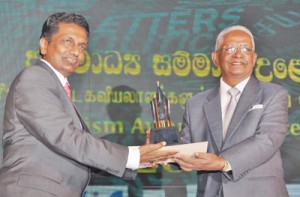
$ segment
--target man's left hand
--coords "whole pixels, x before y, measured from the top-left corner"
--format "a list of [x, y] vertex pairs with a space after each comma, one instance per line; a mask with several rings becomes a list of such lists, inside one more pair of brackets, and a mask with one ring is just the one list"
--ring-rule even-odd
[[181, 169], [185, 171], [199, 170], [210, 171], [216, 171], [220, 170], [224, 167], [225, 161], [225, 159], [214, 154], [209, 153], [205, 153], [197, 152], [192, 156], [178, 155], [173, 159], [176, 163], [180, 165]]

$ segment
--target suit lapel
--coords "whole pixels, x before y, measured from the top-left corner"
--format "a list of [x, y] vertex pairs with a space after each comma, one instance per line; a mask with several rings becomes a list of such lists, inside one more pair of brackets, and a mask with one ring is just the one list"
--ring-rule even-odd
[[42, 67], [50, 73], [51, 75], [55, 80], [59, 89], [60, 95], [60, 99], [66, 109], [66, 112], [72, 117], [74, 125], [75, 126], [78, 128], [82, 128], [86, 131], [90, 132], [88, 128], [81, 117], [78, 111], [71, 101], [69, 99], [59, 79], [52, 69], [42, 61], [40, 60], [38, 60], [36, 64], [37, 65]]
[[219, 150], [220, 150], [223, 140], [222, 121], [220, 97], [219, 88], [216, 88], [212, 90], [211, 94], [209, 94], [207, 98], [208, 102], [203, 108], [209, 126], [209, 130], [214, 141]]
[[232, 137], [238, 128], [240, 124], [247, 114], [249, 110], [255, 103], [259, 94], [257, 94], [258, 89], [257, 88], [257, 83], [258, 81], [253, 77], [251, 77], [248, 82], [244, 89], [240, 98], [237, 105], [235, 110], [226, 135], [224, 141], [225, 144], [227, 140]]
[[83, 129], [84, 130], [90, 133], [91, 133], [89, 129], [85, 123], [82, 117], [77, 109], [77, 108], [74, 104], [73, 106], [76, 112], [80, 122]]

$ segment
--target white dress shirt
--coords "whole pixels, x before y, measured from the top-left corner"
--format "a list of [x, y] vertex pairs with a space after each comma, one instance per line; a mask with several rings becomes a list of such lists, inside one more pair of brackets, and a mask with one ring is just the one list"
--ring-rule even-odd
[[[228, 104], [230, 100], [230, 96], [227, 92], [230, 88], [234, 88], [230, 86], [223, 81], [223, 78], [221, 78], [220, 81], [220, 93], [221, 105], [222, 117], [222, 121], [224, 120], [225, 110], [226, 112], [226, 107]], [[246, 85], [250, 78], [250, 75], [249, 77], [238, 84], [234, 87], [236, 88], [240, 91], [240, 95], [239, 93], [236, 98], [238, 103], [238, 101]]]
[[[233, 88], [233, 87], [230, 86], [223, 81], [223, 76], [220, 80], [220, 94], [221, 104], [222, 118], [222, 122], [224, 122], [224, 119], [226, 108], [230, 101], [230, 97], [232, 97], [227, 93], [230, 88]], [[234, 87], [235, 88], [237, 88], [240, 92], [236, 97], [238, 103], [238, 101], [246, 85], [250, 78], [250, 76], [238, 84]], [[225, 159], [225, 165], [222, 170], [223, 171], [227, 172], [232, 170], [230, 163]]]

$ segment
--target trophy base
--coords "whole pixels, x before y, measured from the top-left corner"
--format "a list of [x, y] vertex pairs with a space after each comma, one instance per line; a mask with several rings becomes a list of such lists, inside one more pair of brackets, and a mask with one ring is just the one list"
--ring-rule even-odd
[[166, 145], [172, 145], [179, 144], [179, 133], [176, 127], [166, 127], [164, 128], [155, 128], [151, 129], [151, 135], [150, 142], [153, 143], [157, 143], [163, 141], [164, 141], [168, 144]]

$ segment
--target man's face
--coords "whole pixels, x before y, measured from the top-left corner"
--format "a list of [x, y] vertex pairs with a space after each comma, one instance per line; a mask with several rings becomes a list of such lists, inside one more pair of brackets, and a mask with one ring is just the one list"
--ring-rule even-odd
[[84, 52], [87, 46], [88, 38], [87, 40], [87, 35], [85, 30], [79, 26], [73, 23], [60, 23], [59, 26], [58, 32], [55, 34], [53, 36], [50, 43], [44, 38], [40, 38], [40, 50], [43, 55], [43, 59], [47, 61], [59, 72], [66, 77], [73, 73], [83, 59], [84, 57]]
[[223, 79], [228, 85], [234, 86], [245, 79], [251, 75], [256, 61], [257, 55], [254, 51], [250, 35], [243, 31], [239, 30], [234, 30], [224, 35], [223, 39], [219, 45], [219, 49], [212, 54], [212, 58], [216, 66], [220, 67], [222, 74]]

